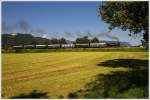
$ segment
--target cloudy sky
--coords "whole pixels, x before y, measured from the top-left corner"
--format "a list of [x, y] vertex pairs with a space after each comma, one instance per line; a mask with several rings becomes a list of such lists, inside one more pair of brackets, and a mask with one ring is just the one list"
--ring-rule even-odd
[[129, 31], [123, 31], [117, 28], [113, 30], [109, 33], [110, 37], [106, 36], [108, 35], [102, 35], [105, 33], [109, 31], [108, 28], [108, 24], [101, 20], [101, 16], [98, 14], [98, 10], [100, 3], [101, 2], [2, 2], [2, 33], [12, 33], [18, 32], [27, 33], [31, 33], [36, 36], [38, 36], [50, 38], [59, 38], [64, 37], [68, 39], [73, 40], [78, 37], [88, 35], [92, 37], [96, 36], [97, 37], [101, 40], [117, 40], [129, 42], [134, 45], [139, 44], [140, 42], [141, 37], [140, 36], [134, 37], [128, 37]]

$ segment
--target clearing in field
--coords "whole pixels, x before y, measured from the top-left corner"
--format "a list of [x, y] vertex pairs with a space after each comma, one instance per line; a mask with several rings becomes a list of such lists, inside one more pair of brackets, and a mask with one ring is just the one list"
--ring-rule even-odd
[[2, 54], [2, 97], [5, 98], [111, 98], [109, 97], [117, 98], [121, 97], [128, 98], [148, 98], [148, 52], [52, 52], [50, 53], [26, 53], [16, 54], [12, 53], [6, 54]]

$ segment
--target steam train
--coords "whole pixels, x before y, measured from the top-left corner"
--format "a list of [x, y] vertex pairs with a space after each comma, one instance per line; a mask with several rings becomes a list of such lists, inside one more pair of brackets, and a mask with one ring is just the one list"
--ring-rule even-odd
[[116, 41], [110, 42], [111, 41], [107, 42], [95, 43], [81, 44], [74, 43], [73, 45], [73, 43], [67, 44], [58, 44], [44, 45], [23, 45], [13, 46], [13, 49], [50, 49], [65, 48], [97, 48], [112, 47], [120, 47], [120, 42]]

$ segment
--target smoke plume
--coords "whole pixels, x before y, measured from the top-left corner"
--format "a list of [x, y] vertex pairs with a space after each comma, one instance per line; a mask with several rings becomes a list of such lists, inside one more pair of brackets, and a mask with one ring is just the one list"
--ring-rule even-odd
[[119, 38], [111, 34], [111, 30], [105, 33], [101, 33], [96, 36], [101, 37], [105, 36], [109, 38], [114, 40], [119, 41]]
[[74, 34], [73, 33], [67, 32], [63, 33], [66, 35], [64, 36], [70, 37]]
[[86, 35], [87, 36], [90, 38], [93, 38], [95, 36], [91, 34], [93, 33], [87, 32]]
[[43, 30], [45, 29], [33, 29], [28, 21], [27, 21], [23, 19], [19, 21], [12, 25], [7, 23], [3, 21], [2, 24], [2, 33], [22, 33], [27, 34], [25, 33], [30, 34], [37, 36], [42, 36], [40, 37], [44, 36], [45, 38], [46, 34], [47, 33]]
[[29, 23], [27, 21], [23, 20], [21, 20], [20, 22], [19, 20], [19, 24], [18, 22], [19, 27], [24, 33], [28, 33], [29, 31], [30, 29], [31, 31], [30, 27], [31, 27]]

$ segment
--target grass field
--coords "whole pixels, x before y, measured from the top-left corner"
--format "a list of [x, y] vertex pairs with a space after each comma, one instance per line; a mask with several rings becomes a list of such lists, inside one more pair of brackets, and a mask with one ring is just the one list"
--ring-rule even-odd
[[[83, 97], [90, 98], [94, 98], [117, 97], [146, 98], [148, 94], [147, 90], [148, 82], [148, 74], [142, 71], [147, 71], [148, 63], [148, 52], [51, 52], [47, 53], [21, 53], [17, 54], [13, 53], [2, 54], [2, 98], [21, 97], [36, 96], [37, 93], [39, 97], [60, 98], [77, 97], [85, 98]], [[94, 89], [94, 85], [103, 86], [98, 88], [103, 88], [104, 92], [99, 92], [104, 96], [96, 96], [96, 89]], [[112, 87], [104, 89], [105, 84], [107, 87], [111, 86], [110, 83], [114, 84]], [[110, 96], [110, 92], [105, 93], [107, 90], [112, 91]], [[111, 88], [117, 86], [117, 89]], [[133, 74], [128, 72], [136, 72]], [[142, 92], [136, 92], [142, 90]], [[116, 74], [119, 78], [115, 76]], [[99, 82], [100, 84], [96, 84]], [[131, 86], [133, 87], [131, 90]], [[93, 88], [94, 90], [92, 93]], [[121, 95], [120, 90], [122, 93]]]

